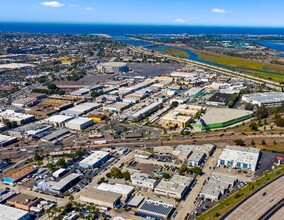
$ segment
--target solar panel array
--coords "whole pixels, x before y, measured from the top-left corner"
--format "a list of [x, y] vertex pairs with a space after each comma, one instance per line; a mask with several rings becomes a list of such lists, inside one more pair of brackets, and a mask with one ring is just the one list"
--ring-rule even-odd
[[173, 206], [167, 204], [159, 203], [152, 201], [146, 201], [141, 205], [142, 206], [138, 209], [143, 210], [153, 213], [161, 214], [167, 216], [169, 215], [173, 208]]

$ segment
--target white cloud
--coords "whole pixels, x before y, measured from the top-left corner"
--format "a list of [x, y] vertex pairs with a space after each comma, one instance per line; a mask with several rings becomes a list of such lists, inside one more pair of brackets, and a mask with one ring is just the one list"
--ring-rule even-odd
[[179, 18], [178, 18], [173, 21], [176, 23], [185, 23], [186, 21], [186, 20]]
[[216, 13], [222, 14], [231, 12], [223, 9], [217, 8], [215, 8], [211, 10], [211, 12]]
[[73, 4], [68, 4], [69, 7], [79, 7], [79, 5]]
[[92, 7], [86, 7], [86, 10], [89, 11], [94, 10], [94, 8]]
[[41, 5], [49, 7], [61, 7], [65, 6], [65, 5], [59, 2], [55, 1], [51, 1], [49, 2], [42, 2]]

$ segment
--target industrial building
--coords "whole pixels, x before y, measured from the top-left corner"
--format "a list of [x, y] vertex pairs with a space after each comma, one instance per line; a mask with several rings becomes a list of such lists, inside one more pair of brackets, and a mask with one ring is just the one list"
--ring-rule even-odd
[[94, 153], [86, 158], [79, 162], [79, 166], [83, 168], [96, 168], [100, 166], [106, 162], [110, 157], [110, 153], [109, 153], [105, 151], [95, 151]]
[[258, 93], [250, 94], [246, 94], [242, 96], [242, 101], [244, 101], [250, 103], [254, 105], [263, 106], [273, 107], [274, 106], [280, 106], [284, 104], [284, 92], [266, 92], [264, 93]]
[[8, 184], [13, 185], [30, 174], [34, 173], [37, 169], [35, 166], [31, 165], [27, 165], [22, 167], [8, 171], [4, 176], [2, 180], [3, 180], [3, 182]]
[[144, 200], [135, 213], [135, 215], [157, 219], [168, 219], [172, 214], [175, 208], [173, 205], [165, 203], [159, 201], [149, 200]]
[[94, 121], [92, 119], [81, 117], [77, 117], [79, 118], [75, 118], [69, 121], [65, 124], [66, 127], [73, 130], [83, 130], [93, 125], [94, 125]]
[[66, 122], [67, 122], [73, 119], [75, 117], [63, 115], [54, 115], [50, 117], [46, 119], [45, 118], [45, 122], [49, 124], [54, 126], [55, 127], [64, 127]]
[[6, 136], [8, 135], [1, 135], [0, 133], [0, 147], [8, 146], [9, 145], [14, 143], [18, 141], [16, 137]]
[[57, 130], [46, 136], [42, 138], [43, 141], [52, 142], [52, 141], [56, 141], [61, 138], [70, 133], [71, 132], [67, 129], [64, 128], [60, 130]]
[[68, 116], [73, 116], [73, 117], [85, 115], [90, 112], [96, 109], [101, 107], [101, 105], [97, 103], [86, 102], [75, 106], [66, 110], [62, 111], [60, 114]]
[[111, 208], [113, 208], [120, 204], [120, 200], [122, 196], [122, 194], [114, 192], [91, 188], [92, 189], [87, 189], [82, 192], [80, 196], [80, 200], [83, 202], [88, 203], [92, 203], [101, 206]]
[[204, 185], [200, 193], [200, 197], [201, 197], [205, 199], [209, 199], [213, 201], [218, 201], [221, 196], [221, 195], [225, 194], [227, 190], [228, 190], [235, 185], [236, 181], [236, 178], [234, 177], [224, 175], [216, 174], [212, 174], [209, 178], [208, 182]]
[[222, 106], [227, 106], [227, 105], [231, 99], [231, 94], [221, 93], [215, 93], [214, 95], [209, 98], [206, 102], [207, 105]]
[[196, 114], [202, 110], [202, 108], [201, 106], [197, 106], [189, 105], [183, 104], [185, 105], [180, 105], [178, 106], [162, 117], [160, 119], [160, 124], [164, 127], [173, 127], [178, 126], [179, 128], [183, 128], [187, 127], [187, 124]]
[[0, 219], [5, 220], [28, 220], [30, 219], [30, 215], [28, 211], [25, 211], [20, 209], [5, 205], [0, 204]]
[[34, 115], [25, 114], [23, 113], [12, 110], [7, 110], [3, 112], [0, 112], [0, 122], [2, 122], [2, 123], [6, 121], [15, 122], [20, 126], [34, 121], [35, 119]]
[[15, 207], [26, 211], [30, 211], [31, 206], [32, 207], [36, 207], [42, 200], [43, 199], [34, 196], [23, 194], [21, 193], [8, 200], [7, 201], [8, 204], [15, 206]]
[[105, 62], [107, 63], [102, 63], [97, 65], [96, 67], [98, 72], [104, 74], [111, 74], [121, 72], [128, 72], [129, 70], [127, 63], [121, 62]]
[[189, 156], [188, 161], [188, 165], [191, 166], [196, 166], [194, 167], [200, 166], [203, 161], [204, 161], [205, 157], [206, 157], [204, 152], [200, 151], [196, 151], [194, 152]]
[[188, 159], [188, 158], [192, 153], [195, 148], [195, 145], [178, 145], [178, 147], [177, 145], [173, 151], [173, 155], [177, 157], [179, 160], [184, 161]]
[[187, 191], [193, 180], [191, 177], [182, 176], [178, 175], [173, 175], [171, 179], [169, 180], [161, 180], [154, 190], [155, 193], [161, 195], [171, 197], [177, 199], [181, 199], [186, 195]]
[[134, 187], [126, 185], [120, 184], [116, 183], [118, 184], [101, 183], [100, 185], [95, 188], [100, 190], [107, 191], [108, 191], [116, 193], [123, 195], [122, 196], [121, 200], [124, 202], [129, 198], [134, 191]]
[[224, 128], [244, 121], [249, 119], [253, 117], [253, 112], [251, 111], [235, 109], [225, 108], [211, 108], [206, 111], [206, 112], [195, 125], [194, 125], [196, 129], [201, 130], [207, 130]]
[[256, 171], [257, 165], [259, 158], [260, 154], [260, 150], [256, 148], [245, 147], [239, 146], [226, 146], [223, 150], [218, 160], [218, 166], [223, 165], [228, 167], [244, 169], [248, 169], [252, 171]]
[[142, 173], [141, 173], [136, 172], [131, 175], [131, 181], [132, 185], [142, 188], [148, 188], [152, 190], [153, 190], [158, 183], [158, 180], [156, 179], [151, 178], [150, 175]]
[[146, 117], [159, 109], [161, 104], [162, 104], [162, 101], [156, 101], [158, 102], [154, 102], [145, 107], [131, 115], [131, 120], [136, 119], [136, 120], [140, 120]]
[[79, 181], [81, 176], [80, 174], [72, 173], [71, 174], [59, 180], [58, 182], [49, 180], [41, 180], [35, 183], [35, 187], [43, 191], [46, 191], [57, 194], [63, 193], [78, 182]]

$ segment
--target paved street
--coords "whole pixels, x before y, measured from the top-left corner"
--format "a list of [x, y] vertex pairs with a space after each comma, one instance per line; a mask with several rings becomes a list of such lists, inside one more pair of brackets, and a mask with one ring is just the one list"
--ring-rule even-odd
[[209, 169], [210, 166], [213, 166], [212, 167], [216, 165], [219, 157], [222, 151], [221, 149], [216, 149], [216, 150], [213, 156], [209, 158], [207, 162], [206, 161], [206, 165], [203, 170], [204, 174], [202, 176], [198, 176], [197, 179], [197, 183], [190, 192], [185, 201], [181, 203], [179, 207], [178, 208], [178, 213], [175, 219], [180, 220], [185, 218], [187, 214], [187, 213], [191, 213], [195, 208], [194, 200], [197, 197], [201, 190], [203, 186], [203, 184], [213, 172], [213, 169]]

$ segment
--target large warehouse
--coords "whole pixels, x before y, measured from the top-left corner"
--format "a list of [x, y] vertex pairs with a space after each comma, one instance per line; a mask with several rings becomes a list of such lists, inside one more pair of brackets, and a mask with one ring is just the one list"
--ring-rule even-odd
[[118, 184], [101, 183], [100, 185], [95, 188], [100, 190], [114, 192], [122, 195], [122, 201], [124, 202], [130, 197], [134, 190], [134, 187], [126, 185], [120, 184], [116, 183]]
[[44, 120], [49, 124], [52, 125], [55, 127], [64, 127], [66, 122], [67, 122], [73, 119], [75, 117], [63, 115], [54, 115]]
[[280, 106], [284, 104], [284, 92], [266, 92], [264, 93], [258, 93], [250, 94], [246, 94], [242, 96], [242, 100], [246, 102], [260, 106]]
[[66, 127], [73, 130], [83, 130], [93, 125], [94, 125], [94, 121], [91, 119], [82, 117], [78, 117], [78, 118], [73, 119], [69, 121], [65, 124]]
[[62, 115], [73, 116], [73, 117], [80, 116], [84, 115], [100, 107], [101, 107], [101, 105], [97, 103], [90, 102], [86, 102], [75, 106], [69, 109], [65, 110], [61, 112]]
[[28, 220], [30, 219], [30, 215], [28, 211], [25, 211], [20, 209], [5, 205], [1, 204], [0, 205], [0, 219], [3, 220]]
[[79, 166], [83, 168], [95, 168], [100, 166], [106, 162], [110, 157], [110, 153], [103, 151], [96, 151], [91, 155], [81, 161], [80, 160]]
[[98, 189], [90, 188], [92, 189], [87, 189], [82, 192], [80, 196], [80, 200], [83, 202], [88, 203], [92, 203], [97, 205], [106, 207], [111, 208], [113, 208], [120, 203], [120, 198], [121, 200], [122, 195], [119, 193], [108, 191]]
[[33, 115], [25, 114], [18, 112], [17, 112], [13, 110], [7, 110], [5, 111], [0, 113], [0, 122], [5, 122], [3, 121], [7, 120], [11, 122], [16, 122], [18, 126], [23, 125], [32, 122], [35, 120], [35, 116]]
[[128, 72], [129, 70], [127, 63], [121, 62], [105, 62], [107, 63], [102, 63], [97, 65], [97, 71], [100, 73], [107, 74], [111, 74], [121, 72]]
[[245, 147], [237, 146], [226, 146], [223, 150], [218, 160], [218, 166], [222, 165], [235, 168], [248, 169], [252, 171], [256, 171], [257, 165], [259, 158], [260, 154], [260, 150], [256, 148]]
[[53, 193], [59, 194], [64, 192], [74, 185], [75, 184], [80, 180], [80, 174], [72, 173], [71, 174], [63, 178], [59, 181], [58, 182], [49, 180], [41, 180], [34, 184], [39, 189], [43, 191], [47, 191]]
[[239, 123], [249, 119], [253, 117], [253, 112], [251, 111], [235, 109], [225, 108], [211, 108], [206, 111], [206, 112], [195, 125], [195, 129], [205, 130], [218, 129], [233, 125], [237, 123]]

